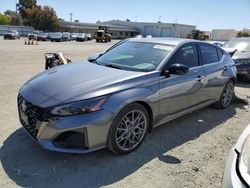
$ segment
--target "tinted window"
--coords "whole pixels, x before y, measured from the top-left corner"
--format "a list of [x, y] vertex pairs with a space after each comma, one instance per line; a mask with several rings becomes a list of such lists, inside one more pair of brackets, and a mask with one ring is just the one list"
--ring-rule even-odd
[[204, 65], [214, 63], [219, 61], [217, 52], [216, 47], [211, 46], [207, 45], [200, 45], [201, 52], [202, 56], [202, 61]]
[[168, 66], [172, 64], [182, 64], [186, 65], [190, 68], [193, 67], [198, 66], [198, 55], [196, 45], [187, 45], [185, 46], [180, 48], [174, 56], [170, 63], [169, 62]]

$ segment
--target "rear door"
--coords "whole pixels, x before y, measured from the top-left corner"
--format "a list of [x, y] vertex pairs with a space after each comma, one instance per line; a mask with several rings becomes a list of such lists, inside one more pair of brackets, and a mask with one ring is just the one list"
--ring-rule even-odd
[[189, 72], [184, 75], [176, 75], [172, 74], [167, 78], [164, 76], [161, 77], [160, 82], [160, 111], [161, 115], [165, 117], [179, 112], [194, 106], [204, 101], [204, 95], [203, 91], [204, 85], [204, 76], [205, 78], [204, 72], [199, 65], [199, 59], [197, 46], [194, 42], [190, 44], [187, 44], [181, 47], [174, 55], [171, 60], [166, 63], [166, 71], [171, 64], [183, 64], [189, 66]]
[[224, 57], [223, 52], [221, 49], [215, 46], [208, 44], [203, 43], [199, 45], [199, 46], [201, 57], [201, 64], [202, 62], [201, 68], [202, 66], [205, 72], [205, 78], [207, 85], [205, 89], [204, 87], [204, 90], [207, 100], [218, 100], [221, 94], [224, 85], [227, 81], [228, 77], [222, 75], [227, 68], [227, 66], [223, 61]]

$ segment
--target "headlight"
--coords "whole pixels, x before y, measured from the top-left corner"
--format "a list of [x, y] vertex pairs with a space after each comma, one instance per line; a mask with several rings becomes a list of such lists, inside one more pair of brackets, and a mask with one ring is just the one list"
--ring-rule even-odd
[[239, 161], [239, 170], [242, 177], [246, 182], [249, 186], [250, 184], [250, 134], [245, 140], [242, 147], [240, 156]]
[[102, 110], [102, 105], [106, 102], [107, 98], [106, 95], [105, 97], [101, 97], [82, 101], [71, 103], [57, 107], [56, 107], [50, 112], [54, 115], [63, 116], [69, 116], [82, 114], [89, 113], [97, 111]]

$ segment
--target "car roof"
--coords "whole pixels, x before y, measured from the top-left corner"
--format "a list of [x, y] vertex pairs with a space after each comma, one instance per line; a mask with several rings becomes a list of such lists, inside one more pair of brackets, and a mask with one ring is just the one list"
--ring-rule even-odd
[[[127, 40], [130, 41], [140, 42], [157, 43], [162, 44], [177, 45], [182, 43], [193, 42], [197, 42], [197, 40], [181, 38], [173, 38], [161, 37], [157, 38], [159, 37], [153, 37], [151, 38], [131, 38]], [[198, 42], [200, 42], [199, 40]]]
[[232, 40], [241, 40], [243, 41], [248, 40], [246, 41], [250, 40], [250, 37], [241, 37], [237, 38], [230, 39]]

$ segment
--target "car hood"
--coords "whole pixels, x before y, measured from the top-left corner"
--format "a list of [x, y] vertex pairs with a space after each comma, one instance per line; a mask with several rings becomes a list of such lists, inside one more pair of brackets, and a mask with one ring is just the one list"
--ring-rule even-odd
[[56, 67], [43, 72], [34, 77], [30, 80], [26, 82], [20, 90], [20, 94], [28, 101], [32, 103], [41, 107], [48, 107], [64, 103], [77, 101], [100, 96], [105, 95], [134, 86], [140, 84], [145, 83], [145, 79], [135, 79], [142, 76], [148, 74], [144, 72], [137, 72], [121, 70], [103, 66], [94, 64], [86, 61]]
[[223, 48], [226, 52], [231, 53], [233, 53], [235, 50], [235, 52], [232, 57], [234, 59], [250, 59], [250, 52], [246, 51], [248, 52], [238, 50], [235, 48]]

